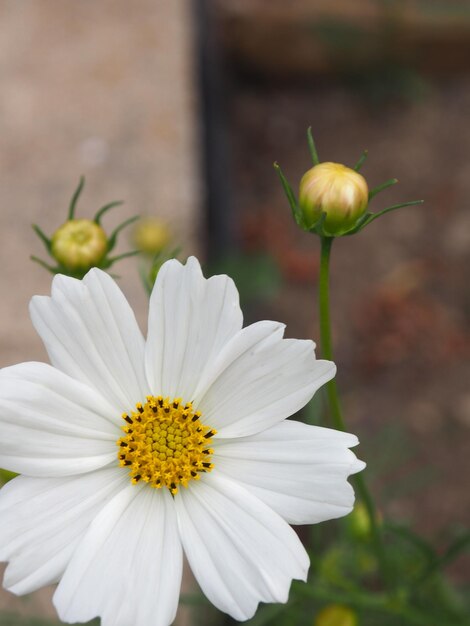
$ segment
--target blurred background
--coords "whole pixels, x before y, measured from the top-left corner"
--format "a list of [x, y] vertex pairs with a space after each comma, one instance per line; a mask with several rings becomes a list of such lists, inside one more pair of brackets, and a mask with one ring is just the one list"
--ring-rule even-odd
[[[335, 242], [332, 271], [332, 304], [339, 386], [343, 393], [347, 424], [361, 439], [360, 457], [368, 462], [367, 476], [382, 512], [406, 521], [425, 536], [444, 542], [446, 532], [470, 522], [470, 502], [468, 448], [470, 441], [470, 292], [467, 285], [470, 267], [470, 2], [466, 0], [225, 0], [143, 0], [130, 6], [122, 0], [68, 2], [4, 0], [0, 5], [0, 367], [27, 360], [46, 360], [46, 355], [30, 324], [27, 308], [31, 295], [50, 291], [50, 276], [28, 258], [44, 252], [30, 225], [37, 222], [49, 235], [65, 220], [68, 203], [82, 173], [87, 178], [76, 216], [91, 218], [99, 207], [112, 200], [126, 201], [104, 219], [109, 229], [133, 214], [154, 216], [167, 223], [184, 256], [195, 253], [206, 260], [207, 272], [227, 271], [239, 282], [247, 322], [262, 318], [286, 321], [288, 336], [318, 338], [315, 290], [320, 242], [296, 228], [272, 165], [277, 159], [292, 184], [311, 166], [304, 133], [311, 124], [321, 159], [353, 165], [365, 147], [370, 155], [362, 171], [371, 188], [394, 176], [401, 182], [374, 201], [372, 211], [400, 201], [423, 198], [426, 204], [387, 215], [357, 236]], [[0, 625], [17, 623], [15, 615], [54, 620], [49, 590], [21, 599], [0, 592]], [[147, 301], [134, 258], [118, 265], [121, 284], [145, 329]], [[461, 585], [470, 569], [463, 557], [450, 568], [451, 579]], [[130, 250], [131, 242], [123, 235], [119, 251]]]

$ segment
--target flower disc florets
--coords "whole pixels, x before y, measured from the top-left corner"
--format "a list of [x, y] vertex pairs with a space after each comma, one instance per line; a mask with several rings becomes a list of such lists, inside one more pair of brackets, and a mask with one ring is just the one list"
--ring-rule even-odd
[[217, 432], [200, 422], [200, 412], [194, 411], [191, 403], [183, 403], [180, 398], [171, 401], [167, 398], [148, 396], [145, 404], [136, 404], [137, 411], [122, 416], [126, 423], [123, 429], [126, 435], [118, 440], [120, 465], [130, 469], [130, 475], [134, 484], [142, 480], [155, 488], [167, 487], [174, 496], [177, 492], [179, 483], [186, 487], [191, 479], [198, 480], [200, 472], [208, 472], [212, 470], [211, 456], [214, 452], [208, 445], [211, 437]]

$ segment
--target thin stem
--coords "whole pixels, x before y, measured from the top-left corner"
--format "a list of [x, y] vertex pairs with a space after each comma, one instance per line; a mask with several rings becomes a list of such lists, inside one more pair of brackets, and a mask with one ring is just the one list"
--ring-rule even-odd
[[[319, 282], [319, 302], [320, 334], [322, 357], [328, 360], [334, 360], [331, 330], [329, 296], [329, 266], [331, 249], [334, 237], [321, 237], [321, 252]], [[378, 524], [373, 500], [369, 492], [361, 473], [352, 476], [352, 478], [359, 496], [365, 506], [368, 515], [374, 547], [384, 583], [388, 586], [391, 582], [391, 577], [380, 530]], [[332, 422], [335, 428], [342, 431], [346, 430], [340, 402], [336, 378], [334, 378], [327, 383], [326, 387]]]
[[[330, 321], [329, 290], [329, 264], [330, 254], [333, 238], [331, 237], [321, 237], [321, 250], [319, 292], [320, 326], [320, 333], [322, 356], [324, 359], [333, 360], [333, 352]], [[345, 431], [345, 424], [342, 415], [337, 387], [336, 378], [334, 378], [326, 384], [329, 405], [333, 424], [337, 430]]]

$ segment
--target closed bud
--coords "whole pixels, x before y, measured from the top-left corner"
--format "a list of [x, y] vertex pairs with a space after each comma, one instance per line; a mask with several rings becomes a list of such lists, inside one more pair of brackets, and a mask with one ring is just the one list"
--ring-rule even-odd
[[356, 613], [350, 608], [340, 605], [326, 605], [317, 615], [314, 622], [314, 626], [358, 626], [358, 619]]
[[59, 265], [72, 272], [82, 273], [95, 266], [99, 266], [108, 251], [108, 241], [105, 233], [103, 229], [99, 224], [87, 219], [73, 219], [64, 223], [53, 235], [51, 239], [51, 255], [58, 261]]
[[171, 237], [168, 226], [162, 221], [151, 217], [140, 219], [134, 229], [132, 238], [135, 248], [145, 254], [153, 256], [159, 253], [169, 244]]
[[[356, 539], [370, 539], [372, 532], [371, 523], [368, 511], [362, 502], [358, 501], [355, 505], [353, 510], [347, 518], [347, 524], [351, 535]], [[380, 526], [382, 523], [382, 517], [380, 513], [376, 511], [375, 518], [376, 524]]]
[[313, 167], [305, 173], [300, 182], [299, 203], [307, 227], [313, 227], [325, 212], [323, 231], [327, 236], [340, 236], [352, 228], [360, 217], [366, 212], [369, 192], [367, 183], [363, 176], [354, 170], [341, 164], [329, 162], [324, 162]]

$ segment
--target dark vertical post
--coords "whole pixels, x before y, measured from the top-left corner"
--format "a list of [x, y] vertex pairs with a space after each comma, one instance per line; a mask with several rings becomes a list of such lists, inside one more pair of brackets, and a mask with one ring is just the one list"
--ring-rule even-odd
[[207, 234], [206, 251], [209, 262], [218, 259], [233, 247], [234, 239], [229, 149], [227, 121], [227, 102], [229, 87], [224, 70], [223, 52], [219, 44], [214, 11], [215, 4], [209, 0], [193, 0], [192, 5], [195, 19], [197, 66], [201, 123], [200, 134], [203, 153], [202, 173], [205, 185], [204, 195], [205, 225]]

